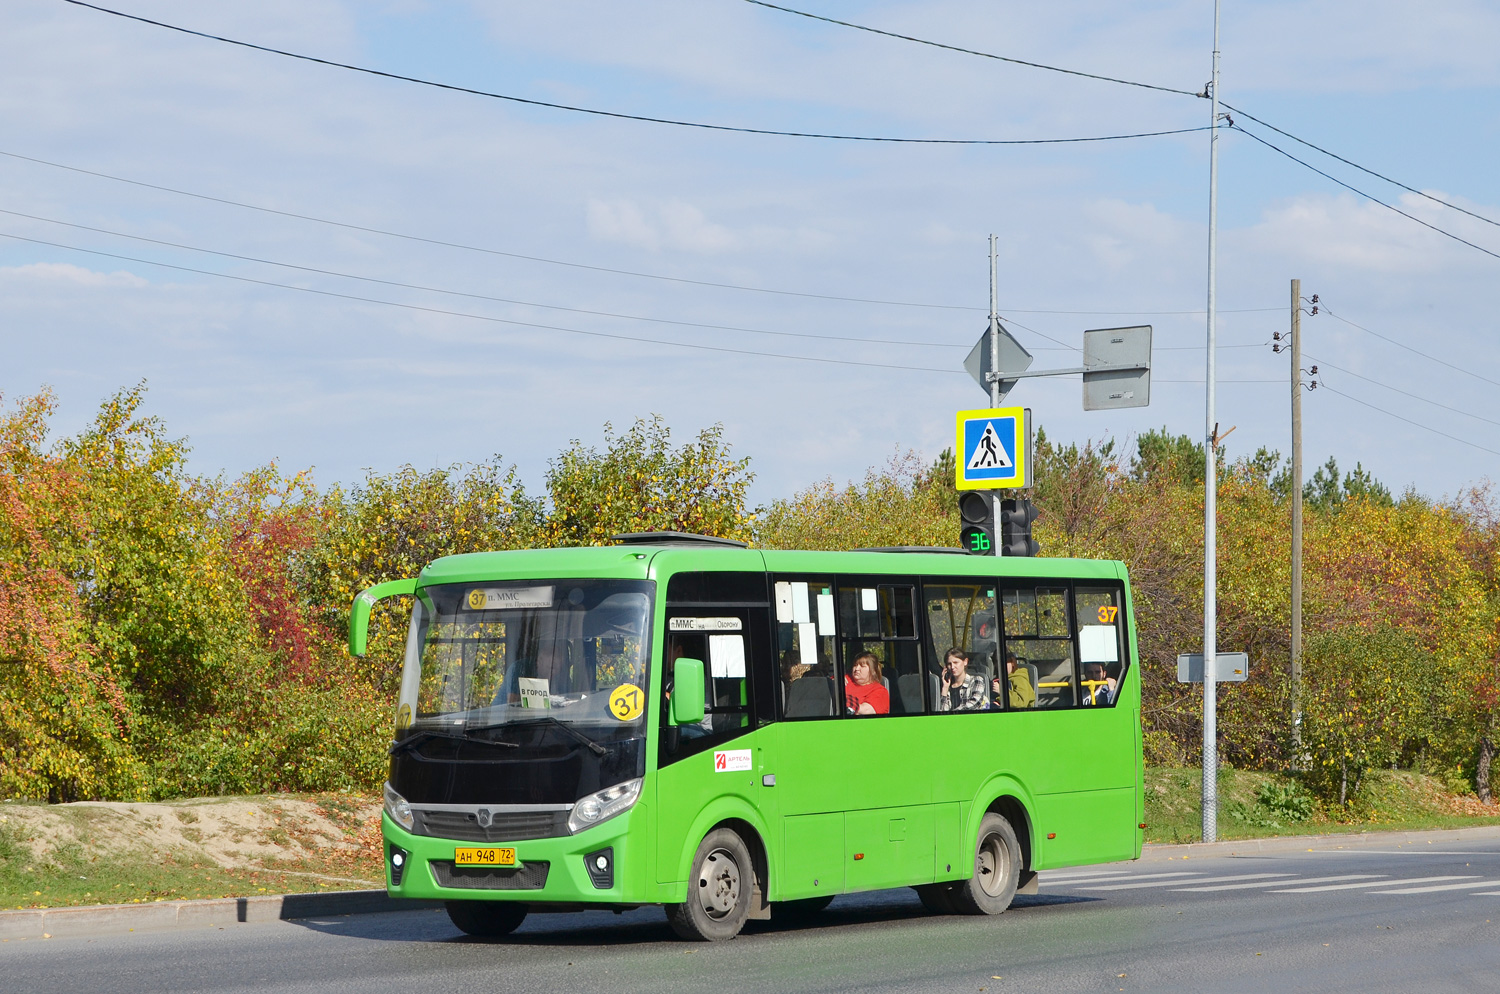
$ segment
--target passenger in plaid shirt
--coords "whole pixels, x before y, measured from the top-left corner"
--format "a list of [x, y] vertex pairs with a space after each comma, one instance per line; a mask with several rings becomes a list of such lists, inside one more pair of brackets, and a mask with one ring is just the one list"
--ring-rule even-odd
[[967, 710], [985, 710], [989, 705], [983, 675], [967, 673], [968, 653], [956, 647], [947, 650], [935, 709], [940, 712]]

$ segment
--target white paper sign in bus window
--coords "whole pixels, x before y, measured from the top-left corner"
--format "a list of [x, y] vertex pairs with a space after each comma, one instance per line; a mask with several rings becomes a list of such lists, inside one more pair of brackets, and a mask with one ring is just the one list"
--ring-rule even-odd
[[811, 622], [808, 582], [792, 581], [793, 622], [799, 624], [805, 624]]
[[739, 772], [752, 770], [753, 765], [752, 750], [724, 750], [713, 752], [714, 772]]
[[739, 635], [716, 635], [708, 635], [711, 675], [715, 678], [743, 678], [745, 674], [745, 657], [743, 637]]
[[860, 592], [861, 596], [861, 610], [868, 612], [872, 612], [878, 609], [877, 588], [861, 588]]
[[521, 707], [528, 709], [550, 709], [550, 700], [549, 683], [548, 679], [520, 677], [517, 681]]
[[743, 627], [742, 619], [735, 617], [676, 617], [669, 620], [669, 630], [674, 631], [722, 632], [733, 631], [741, 631]]
[[836, 635], [834, 605], [834, 599], [831, 592], [818, 593], [816, 600], [818, 633], [822, 636], [832, 636]]
[[792, 586], [790, 582], [784, 581], [777, 581], [775, 585], [776, 616], [778, 624], [791, 624], [794, 620], [794, 614], [792, 604]]
[[554, 587], [549, 585], [523, 588], [475, 588], [470, 590], [466, 599], [467, 606], [472, 610], [525, 609], [540, 609], [551, 608], [553, 601]]
[[809, 665], [816, 665], [819, 661], [817, 657], [817, 637], [816, 626], [811, 623], [798, 625], [798, 639], [802, 662]]
[[1080, 656], [1083, 663], [1095, 662], [1110, 663], [1118, 661], [1118, 644], [1115, 626], [1097, 625], [1087, 625], [1080, 628], [1079, 633]]

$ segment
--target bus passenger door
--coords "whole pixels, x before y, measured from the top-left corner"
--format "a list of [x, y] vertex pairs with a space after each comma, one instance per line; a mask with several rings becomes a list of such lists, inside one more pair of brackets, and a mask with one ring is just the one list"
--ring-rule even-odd
[[[656, 788], [658, 884], [675, 886], [681, 881], [683, 853], [690, 853], [701, 839], [692, 836], [704, 810], [716, 808], [730, 817], [759, 810], [768, 788], [762, 787], [763, 738], [774, 726], [758, 730], [753, 671], [769, 649], [767, 610], [753, 605], [697, 602], [675, 603], [669, 595], [663, 663], [664, 673]], [[699, 723], [680, 727], [669, 723], [671, 667], [677, 658], [701, 659], [705, 670], [705, 718]], [[774, 820], [761, 818], [763, 824], [774, 825]]]

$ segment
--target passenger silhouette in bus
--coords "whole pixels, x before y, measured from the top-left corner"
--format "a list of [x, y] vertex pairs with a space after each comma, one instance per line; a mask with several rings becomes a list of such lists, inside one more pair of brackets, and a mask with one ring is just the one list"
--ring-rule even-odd
[[1106, 665], [1100, 662], [1089, 662], [1084, 664], [1084, 676], [1083, 681], [1084, 705], [1108, 705], [1113, 699], [1116, 688], [1117, 681], [1108, 677]]
[[1002, 692], [1010, 709], [1022, 709], [1035, 707], [1036, 693], [1030, 679], [1029, 671], [1019, 664], [1015, 652], [1007, 652], [1005, 656], [1007, 675], [1007, 686], [1003, 688], [999, 676], [992, 679], [992, 692], [995, 697], [995, 706], [1000, 707]]
[[984, 710], [989, 706], [982, 674], [968, 674], [969, 654], [965, 651], [955, 647], [947, 650], [940, 680], [936, 710], [941, 712], [967, 710]]
[[846, 706], [849, 713], [859, 715], [889, 714], [890, 708], [889, 692], [882, 681], [880, 661], [872, 652], [861, 652], [851, 662], [845, 685]]

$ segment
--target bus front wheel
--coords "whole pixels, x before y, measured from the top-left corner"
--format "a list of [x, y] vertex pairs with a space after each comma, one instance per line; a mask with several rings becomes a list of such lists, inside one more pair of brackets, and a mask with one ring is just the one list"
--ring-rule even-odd
[[955, 911], [967, 914], [1000, 914], [1009, 907], [1017, 890], [1022, 859], [1018, 840], [1011, 823], [1000, 815], [992, 812], [986, 814], [980, 823], [973, 870], [969, 879], [955, 884], [948, 897]]
[[754, 888], [754, 869], [748, 848], [738, 834], [726, 827], [710, 831], [700, 844], [694, 858], [685, 902], [666, 907], [669, 924], [680, 938], [696, 941], [720, 941], [735, 938], [749, 916], [751, 895]]
[[526, 917], [528, 909], [526, 905], [512, 902], [480, 901], [447, 901], [444, 905], [452, 923], [467, 935], [483, 938], [495, 938], [510, 934], [519, 926]]

